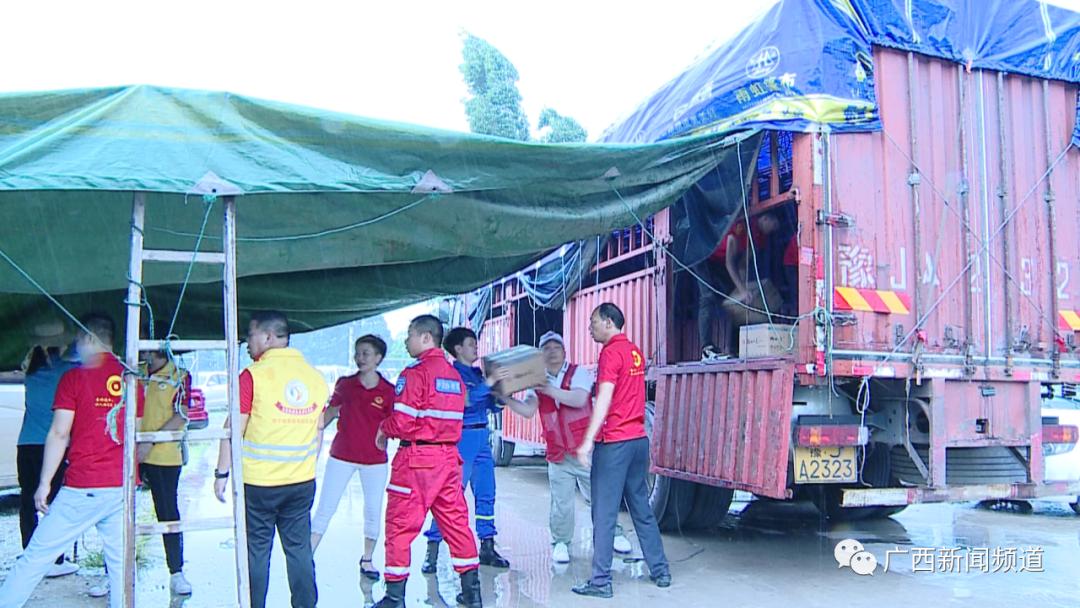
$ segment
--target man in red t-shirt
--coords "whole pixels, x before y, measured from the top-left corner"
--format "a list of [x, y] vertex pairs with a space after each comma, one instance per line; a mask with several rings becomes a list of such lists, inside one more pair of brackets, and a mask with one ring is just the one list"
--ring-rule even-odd
[[750, 299], [748, 280], [756, 280], [756, 270], [750, 266], [753, 252], [760, 252], [767, 247], [769, 235], [776, 231], [780, 222], [772, 212], [766, 212], [753, 219], [752, 242], [748, 236], [746, 215], [737, 215], [732, 225], [724, 235], [711, 255], [695, 269], [707, 285], [699, 285], [699, 310], [698, 321], [703, 360], [715, 359], [725, 354], [714, 345], [713, 325], [716, 309], [724, 297], [720, 293], [743, 303]]
[[589, 425], [577, 453], [583, 465], [592, 463], [591, 481], [593, 533], [593, 573], [589, 581], [572, 589], [574, 593], [585, 596], [609, 598], [613, 596], [610, 572], [619, 506], [624, 499], [627, 504], [651, 578], [660, 587], [665, 588], [671, 585], [670, 572], [655, 516], [649, 504], [646, 478], [649, 466], [649, 442], [645, 429], [645, 360], [639, 348], [629, 341], [623, 331], [625, 319], [621, 310], [612, 303], [603, 303], [593, 311], [590, 321], [590, 334], [595, 341], [603, 345], [598, 362], [596, 398]]
[[[36, 508], [45, 515], [22, 554], [0, 588], [0, 608], [22, 607], [52, 565], [55, 557], [91, 527], [96, 526], [103, 543], [103, 552], [110, 582], [110, 608], [119, 608], [123, 573], [123, 506], [124, 368], [111, 351], [116, 326], [110, 317], [94, 313], [81, 318], [82, 328], [76, 342], [82, 365], [65, 373], [60, 380], [54, 399], [54, 417], [46, 440], [40, 487], [35, 494]], [[68, 464], [63, 485], [50, 505], [48, 499], [51, 488], [49, 483], [64, 458], [66, 449]]]
[[[575, 457], [574, 452], [584, 438], [592, 414], [591, 395], [595, 379], [591, 370], [568, 362], [562, 336], [551, 330], [539, 339], [538, 346], [542, 353], [547, 373], [547, 382], [527, 394], [525, 405], [535, 408], [527, 417], [539, 415], [544, 434], [550, 494], [549, 527], [552, 540], [552, 560], [557, 564], [568, 564], [575, 523], [575, 503], [578, 490], [585, 496], [586, 503], [591, 505], [591, 471]], [[616, 552], [629, 553], [633, 547], [618, 526], [613, 546]]]
[[340, 378], [337, 382], [324, 417], [325, 426], [337, 418], [337, 433], [332, 443], [321, 486], [319, 502], [312, 523], [311, 543], [313, 551], [319, 544], [354, 473], [359, 473], [364, 497], [364, 552], [360, 562], [361, 574], [371, 580], [378, 580], [381, 574], [373, 568], [372, 559], [382, 522], [381, 510], [388, 473], [386, 450], [376, 446], [375, 441], [379, 426], [392, 413], [396, 388], [376, 371], [387, 351], [387, 343], [376, 335], [365, 335], [356, 340], [354, 347], [354, 360], [359, 371], [355, 374]]

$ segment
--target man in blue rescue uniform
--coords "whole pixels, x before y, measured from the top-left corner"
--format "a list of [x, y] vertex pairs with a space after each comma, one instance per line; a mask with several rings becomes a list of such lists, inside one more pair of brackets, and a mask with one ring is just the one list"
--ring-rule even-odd
[[[506, 374], [500, 374], [486, 379], [480, 368], [474, 366], [478, 358], [476, 334], [468, 328], [458, 327], [449, 331], [443, 342], [444, 349], [454, 358], [453, 365], [460, 375], [465, 385], [467, 399], [461, 438], [458, 444], [458, 450], [463, 461], [462, 480], [463, 486], [471, 485], [475, 506], [476, 531], [481, 543], [479, 554], [480, 564], [500, 568], [509, 568], [509, 562], [496, 552], [494, 539], [497, 534], [494, 511], [496, 491], [494, 463], [490, 447], [488, 421], [489, 413], [501, 411], [503, 404], [528, 416], [534, 409], [515, 399], [496, 395], [492, 389]], [[421, 571], [429, 574], [436, 572], [439, 547], [442, 535], [435, 520], [425, 534], [428, 538], [427, 555]]]

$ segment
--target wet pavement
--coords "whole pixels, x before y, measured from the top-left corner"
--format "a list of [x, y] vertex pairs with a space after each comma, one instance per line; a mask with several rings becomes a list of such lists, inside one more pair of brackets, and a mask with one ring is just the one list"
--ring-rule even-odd
[[[513, 467], [498, 470], [499, 500], [497, 511], [499, 549], [513, 563], [510, 571], [480, 569], [486, 607], [570, 606], [788, 606], [833, 607], [868, 604], [879, 606], [1058, 606], [1075, 604], [1080, 592], [1080, 519], [1064, 504], [1037, 503], [1033, 515], [988, 511], [969, 505], [918, 505], [886, 520], [826, 525], [808, 505], [764, 501], [736, 502], [725, 525], [716, 530], [666, 534], [664, 540], [675, 583], [669, 590], [654, 587], [641, 560], [617, 558], [614, 567], [615, 601], [578, 598], [569, 587], [588, 578], [590, 549], [587, 509], [579, 500], [577, 533], [569, 566], [552, 566], [547, 528], [548, 499], [545, 467], [541, 458], [516, 459]], [[225, 530], [185, 534], [186, 573], [195, 590], [190, 598], [170, 598], [161, 542], [154, 538], [144, 546], [148, 562], [138, 573], [138, 606], [235, 606], [235, 583], [231, 534]], [[315, 557], [321, 606], [366, 606], [383, 595], [383, 583], [359, 584], [357, 563], [362, 549], [362, 494], [358, 479], [354, 479]], [[210, 473], [217, 446], [196, 447], [182, 479], [182, 511], [186, 517], [229, 515], [230, 509], [213, 499]], [[408, 606], [453, 606], [458, 584], [444, 544], [439, 573], [433, 577], [420, 574], [425, 542], [419, 537], [414, 545], [413, 571], [407, 589]], [[104, 600], [91, 600], [83, 594], [94, 578], [86, 568], [78, 575], [44, 583], [28, 606], [105, 606]], [[873, 576], [862, 576], [838, 565], [833, 548], [844, 539], [858, 540], [879, 562]], [[269, 606], [289, 606], [284, 564], [280, 548], [274, 547]], [[0, 521], [0, 539], [17, 535], [17, 518], [8, 512]], [[989, 556], [988, 573], [968, 561], [984, 548]], [[628, 532], [633, 529], [625, 512], [621, 517]], [[374, 563], [383, 566], [381, 544]], [[7, 555], [0, 566], [9, 567], [14, 555]], [[889, 572], [882, 572], [888, 556]]]

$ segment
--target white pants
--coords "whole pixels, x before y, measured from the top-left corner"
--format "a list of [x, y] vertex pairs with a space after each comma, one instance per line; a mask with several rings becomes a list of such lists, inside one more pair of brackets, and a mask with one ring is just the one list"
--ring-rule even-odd
[[[591, 469], [572, 456], [567, 456], [558, 463], [547, 462], [550, 494], [549, 527], [553, 543], [572, 543], [575, 525], [576, 493], [580, 491], [588, 507], [591, 502]], [[617, 524], [616, 536], [625, 535], [621, 526]]]
[[312, 520], [312, 533], [325, 534], [342, 496], [355, 472], [359, 472], [363, 492], [364, 528], [364, 535], [366, 539], [378, 540], [382, 518], [382, 507], [387, 483], [388, 467], [387, 463], [371, 465], [355, 464], [329, 456], [321, 484], [318, 505]]
[[0, 608], [21, 608], [29, 598], [38, 584], [52, 566], [56, 558], [89, 528], [96, 526], [103, 543], [104, 560], [107, 566], [110, 587], [109, 608], [120, 608], [122, 604], [120, 594], [123, 584], [123, 488], [78, 489], [64, 486], [59, 491], [49, 510], [37, 527], [27, 547], [16, 561], [0, 589]]

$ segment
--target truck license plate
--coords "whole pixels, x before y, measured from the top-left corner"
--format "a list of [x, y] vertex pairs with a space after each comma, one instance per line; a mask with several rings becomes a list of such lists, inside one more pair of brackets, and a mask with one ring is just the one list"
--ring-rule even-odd
[[851, 446], [846, 447], [795, 447], [794, 460], [795, 483], [851, 483], [857, 481], [857, 449]]

